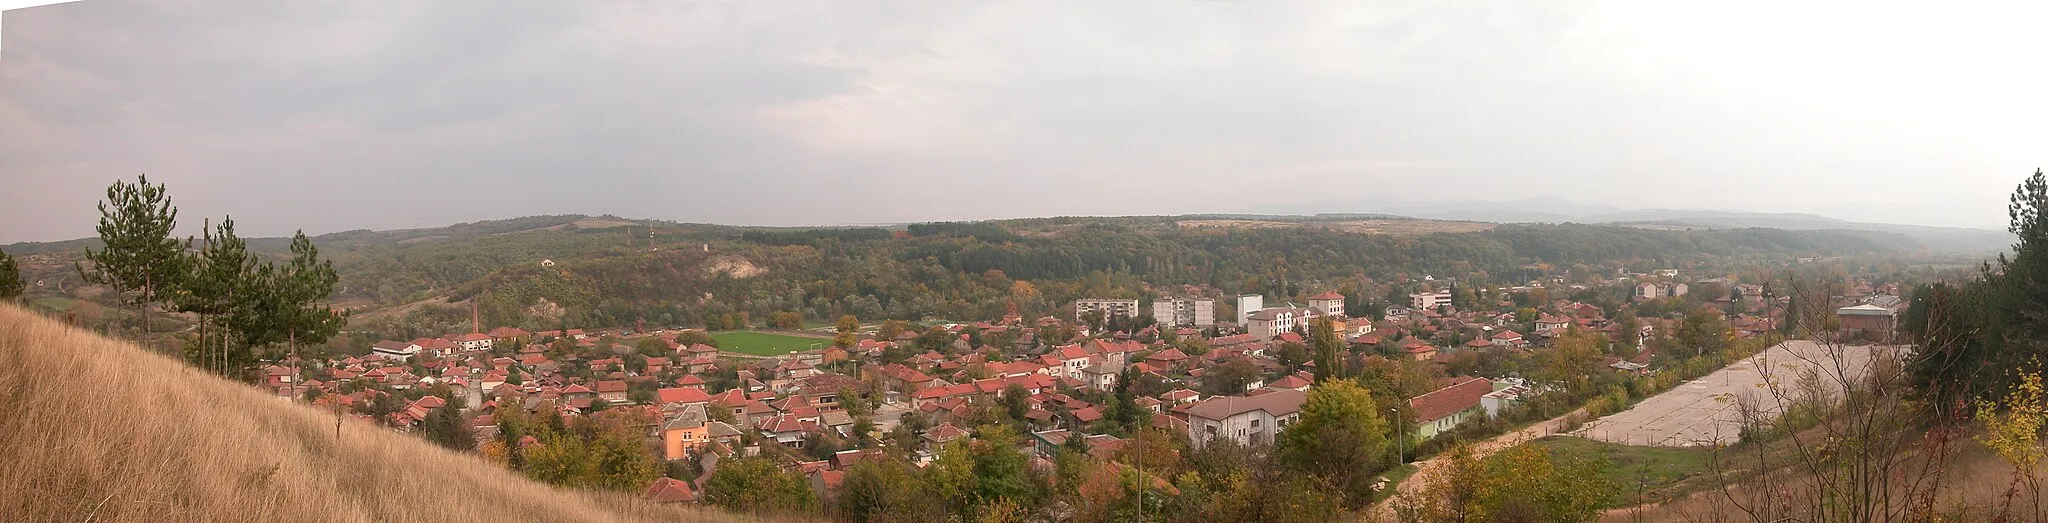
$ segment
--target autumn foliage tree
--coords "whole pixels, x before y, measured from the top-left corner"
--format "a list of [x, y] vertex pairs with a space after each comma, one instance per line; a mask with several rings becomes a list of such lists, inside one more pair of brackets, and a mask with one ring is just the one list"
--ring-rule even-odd
[[837, 321], [833, 345], [842, 348], [850, 348], [858, 344], [857, 331], [860, 322], [853, 314], [842, 315]]
[[704, 484], [705, 503], [735, 511], [758, 514], [777, 513], [808, 513], [816, 507], [816, 496], [805, 479], [797, 474], [785, 471], [773, 461], [764, 457], [752, 457], [721, 462]]
[[1280, 434], [1276, 455], [1278, 462], [1292, 470], [1320, 478], [1335, 488], [1346, 506], [1359, 507], [1371, 501], [1373, 479], [1387, 466], [1384, 459], [1388, 428], [1370, 392], [1351, 380], [1331, 380], [1310, 390], [1300, 412], [1300, 418]]
[[1436, 458], [1444, 461], [1436, 474], [1423, 479], [1424, 485], [1411, 496], [1407, 496], [1394, 508], [1401, 520], [1428, 523], [1465, 523], [1543, 521], [1590, 521], [1597, 518], [1618, 487], [1602, 477], [1603, 462], [1555, 457], [1540, 447], [1525, 444], [1479, 459], [1470, 446], [1460, 444]]

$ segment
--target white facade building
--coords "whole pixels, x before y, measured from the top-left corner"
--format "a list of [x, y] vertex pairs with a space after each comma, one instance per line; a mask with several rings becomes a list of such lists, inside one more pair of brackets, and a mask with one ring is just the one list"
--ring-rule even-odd
[[1283, 389], [1255, 396], [1225, 396], [1209, 398], [1187, 408], [1189, 437], [1196, 448], [1201, 448], [1211, 441], [1222, 438], [1232, 439], [1242, 445], [1270, 445], [1281, 430], [1298, 419], [1301, 406], [1305, 402], [1306, 393], [1298, 390]]
[[1445, 291], [1428, 292], [1411, 294], [1411, 307], [1417, 310], [1432, 310], [1442, 306], [1450, 305], [1452, 301], [1452, 295], [1450, 291], [1444, 290]]
[[1075, 311], [1075, 318], [1077, 322], [1090, 311], [1100, 311], [1105, 319], [1116, 316], [1135, 317], [1138, 313], [1138, 299], [1083, 299], [1076, 301]]
[[1239, 295], [1236, 300], [1236, 323], [1241, 327], [1245, 326], [1249, 316], [1253, 313], [1258, 311], [1264, 308], [1262, 295], [1244, 294], [1246, 295]]
[[1200, 328], [1207, 328], [1214, 325], [1214, 300], [1203, 298], [1173, 298], [1163, 297], [1153, 302], [1152, 313], [1155, 320], [1161, 325], [1176, 327], [1192, 326]]

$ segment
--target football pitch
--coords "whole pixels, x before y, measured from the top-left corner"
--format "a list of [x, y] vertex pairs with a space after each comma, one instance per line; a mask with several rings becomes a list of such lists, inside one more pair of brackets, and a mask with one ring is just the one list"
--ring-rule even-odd
[[823, 347], [830, 344], [832, 340], [825, 338], [814, 338], [748, 331], [725, 331], [712, 334], [720, 350], [744, 354], [764, 356], [777, 356], [789, 353]]

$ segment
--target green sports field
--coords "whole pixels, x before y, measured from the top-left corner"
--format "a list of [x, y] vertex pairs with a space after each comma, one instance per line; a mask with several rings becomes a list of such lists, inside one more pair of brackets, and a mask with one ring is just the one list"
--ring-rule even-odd
[[725, 331], [712, 333], [712, 337], [717, 341], [720, 350], [752, 355], [775, 356], [829, 345], [832, 340], [825, 338], [812, 338], [748, 331]]

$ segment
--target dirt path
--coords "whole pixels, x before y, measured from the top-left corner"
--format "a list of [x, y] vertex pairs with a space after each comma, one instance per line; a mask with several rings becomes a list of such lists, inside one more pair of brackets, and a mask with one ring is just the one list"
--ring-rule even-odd
[[[1536, 423], [1524, 428], [1472, 444], [1473, 459], [1482, 459], [1496, 452], [1530, 441], [1559, 433], [1567, 418], [1585, 412], [1581, 409], [1564, 415]], [[1397, 521], [1393, 508], [1404, 496], [1410, 496], [1423, 487], [1434, 474], [1439, 474], [1446, 462], [1439, 456], [1414, 463], [1418, 471], [1397, 486], [1397, 493], [1372, 507], [1370, 520], [1390, 522]]]

